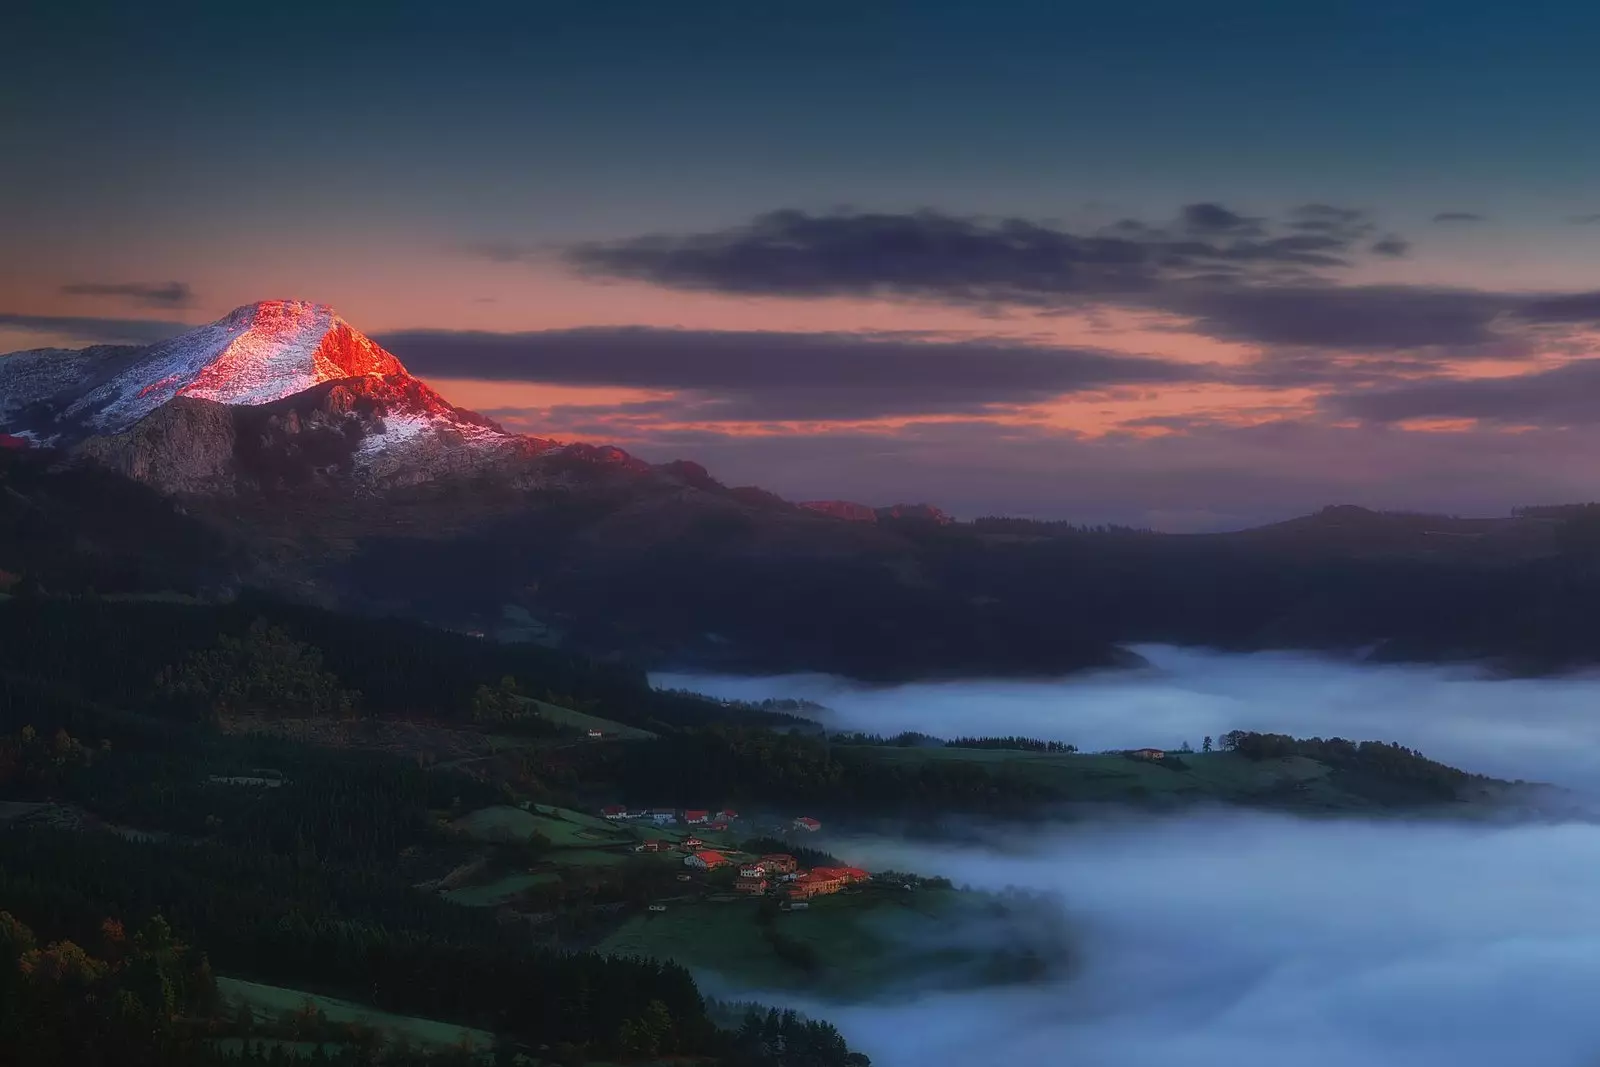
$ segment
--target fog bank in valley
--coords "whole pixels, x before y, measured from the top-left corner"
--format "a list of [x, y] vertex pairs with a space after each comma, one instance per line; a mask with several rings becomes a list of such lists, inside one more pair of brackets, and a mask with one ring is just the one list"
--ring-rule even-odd
[[1011, 839], [1004, 848], [952, 848], [869, 840], [836, 846], [853, 862], [941, 872], [978, 888], [1026, 887], [1058, 894], [1078, 935], [1078, 972], [1050, 987], [937, 996], [904, 1005], [817, 1008], [882, 1067], [951, 1067], [981, 1063], [1092, 1065], [1099, 1067], [1400, 1067], [1501, 1067], [1512, 1063], [1578, 1067], [1600, 1062], [1600, 1013], [1594, 1009], [1600, 968], [1600, 827], [1578, 824], [1489, 828], [1391, 822], [1315, 821], [1243, 813], [1063, 827]]
[[[1208, 812], [1166, 817], [1135, 815], [1020, 830], [997, 827], [982, 845], [832, 838], [825, 844], [851, 862], [944, 875], [977, 888], [1021, 887], [1056, 895], [1078, 939], [1071, 976], [1041, 987], [936, 995], [906, 1003], [868, 1006], [810, 1005], [768, 994], [834, 1022], [881, 1067], [952, 1067], [991, 1063], [1156, 1067], [1504, 1067], [1593, 1067], [1600, 1059], [1600, 826], [1581, 824], [1469, 826], [1432, 821], [1303, 819], [1251, 812]], [[943, 736], [1017, 734], [1071, 741], [1086, 749], [1191, 743], [1237, 728], [1400, 742], [1468, 770], [1586, 788], [1600, 769], [1600, 678], [1493, 680], [1466, 668], [1360, 665], [1296, 654], [1233, 655], [1154, 646], [1140, 649], [1151, 669], [1030, 682], [961, 682], [866, 688], [819, 676], [753, 679], [663, 676], [656, 682], [731, 698], [805, 697], [829, 706], [828, 726], [890, 734], [910, 729]]]
[[941, 736], [1017, 734], [1071, 742], [1086, 750], [1142, 746], [1170, 747], [1239, 729], [1398, 742], [1470, 771], [1581, 788], [1600, 778], [1600, 676], [1493, 680], [1475, 668], [1361, 664], [1299, 653], [1230, 654], [1150, 645], [1136, 649], [1153, 664], [1149, 669], [1101, 672], [1039, 681], [979, 680], [868, 687], [817, 674], [753, 678], [675, 674], [656, 676], [657, 685], [691, 689], [728, 699], [808, 698], [832, 709], [823, 719], [832, 728], [891, 734], [912, 729]]

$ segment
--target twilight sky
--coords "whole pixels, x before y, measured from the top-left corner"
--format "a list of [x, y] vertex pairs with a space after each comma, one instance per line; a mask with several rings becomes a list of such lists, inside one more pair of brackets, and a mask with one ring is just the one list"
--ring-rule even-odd
[[1238, 526], [1339, 503], [1494, 515], [1518, 505], [1600, 497], [1600, 144], [1592, 122], [1600, 97], [1600, 5], [1427, 0], [1300, 5], [1271, 0], [1080, 2], [572, 2], [333, 5], [26, 3], [0, 42], [0, 350], [149, 339], [266, 297], [327, 301], [452, 399], [533, 433], [616, 443], [650, 459], [695, 458], [728, 483], [758, 483], [791, 497], [935, 502], [963, 516], [995, 512], [1188, 530]]

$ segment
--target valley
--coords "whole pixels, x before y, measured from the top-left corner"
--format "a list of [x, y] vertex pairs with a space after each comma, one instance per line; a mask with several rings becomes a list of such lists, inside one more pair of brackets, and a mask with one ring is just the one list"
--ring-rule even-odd
[[[943, 870], [872, 860], [883, 835], [934, 849], [1054, 832], [1049, 828], [1226, 808], [1471, 823], [1519, 809], [1516, 786], [1467, 775], [1390, 745], [1321, 751], [1308, 742], [1242, 732], [1218, 739], [1229, 751], [1156, 753], [1051, 751], [1025, 738], [942, 742], [827, 733], [780, 706], [834, 714], [816, 703], [732, 701], [652, 688], [641, 673], [530, 645], [504, 645], [397, 621], [365, 620], [258, 598], [221, 605], [162, 599], [66, 598], [27, 592], [0, 605], [0, 680], [6, 741], [0, 748], [0, 901], [46, 936], [86, 941], [106, 917], [134, 925], [160, 913], [186, 941], [204, 946], [225, 1000], [268, 1012], [249, 1022], [224, 1014], [205, 1032], [214, 1051], [257, 1041], [315, 1044], [348, 1023], [391, 1047], [414, 1027], [493, 1035], [495, 1048], [562, 1048], [555, 1061], [574, 1065], [668, 1048], [742, 1063], [738, 1034], [710, 1020], [696, 986], [727, 999], [848, 1007], [1068, 982], [1081, 950], [1071, 922], [1050, 898], [942, 880]], [[560, 991], [578, 971], [637, 990], [601, 1011]], [[657, 1000], [673, 1021], [668, 1031], [654, 1023]]]

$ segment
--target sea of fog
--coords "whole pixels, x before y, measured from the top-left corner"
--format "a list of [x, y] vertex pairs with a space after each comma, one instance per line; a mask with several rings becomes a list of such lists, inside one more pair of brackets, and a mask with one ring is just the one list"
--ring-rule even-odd
[[[1057, 897], [1078, 936], [1072, 976], [1048, 986], [930, 996], [906, 1003], [865, 1006], [813, 1005], [758, 990], [719, 990], [792, 1005], [832, 1021], [880, 1067], [965, 1067], [972, 1064], [1081, 1064], [1099, 1067], [1504, 1067], [1596, 1067], [1600, 1056], [1600, 825], [1465, 826], [1407, 821], [1314, 820], [1247, 812], [1185, 815], [1127, 818], [1022, 831], [999, 828], [983, 847], [847, 837], [826, 843], [850, 862], [943, 874], [978, 888], [1024, 887]], [[1398, 741], [1468, 769], [1586, 789], [1600, 763], [1600, 679], [1492, 680], [1466, 669], [1358, 665], [1299, 654], [1237, 655], [1142, 647], [1151, 669], [1036, 682], [963, 682], [866, 688], [818, 676], [751, 679], [670, 675], [655, 682], [728, 698], [807, 697], [831, 707], [829, 726], [888, 734], [909, 728], [945, 736], [1014, 733], [1071, 741], [1086, 749], [1190, 743], [1235, 728]]]
[[1398, 741], [1426, 755], [1475, 772], [1583, 788], [1600, 776], [1600, 674], [1538, 679], [1492, 679], [1477, 668], [1363, 664], [1297, 653], [1230, 654], [1166, 646], [1139, 646], [1134, 649], [1152, 664], [1148, 669], [1094, 672], [1057, 679], [1017, 681], [978, 680], [869, 687], [822, 675], [747, 677], [664, 673], [651, 678], [658, 687], [688, 689], [725, 699], [806, 698], [832, 709], [820, 717], [830, 728], [892, 734], [911, 729], [943, 737], [963, 735], [1021, 735], [1069, 742], [1086, 751], [1144, 746], [1176, 748], [1185, 740], [1198, 749], [1204, 736], [1240, 729], [1362, 740]]

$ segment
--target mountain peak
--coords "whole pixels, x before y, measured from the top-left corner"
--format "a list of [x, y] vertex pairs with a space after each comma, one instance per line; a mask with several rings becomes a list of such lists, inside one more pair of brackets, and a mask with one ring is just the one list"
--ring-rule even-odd
[[65, 413], [70, 418], [83, 418], [102, 432], [128, 427], [176, 397], [183, 396], [232, 405], [258, 405], [273, 402], [330, 380], [407, 373], [396, 358], [344, 321], [327, 305], [295, 300], [273, 300], [244, 305], [220, 319], [149, 347], [138, 358], [80, 397]]

